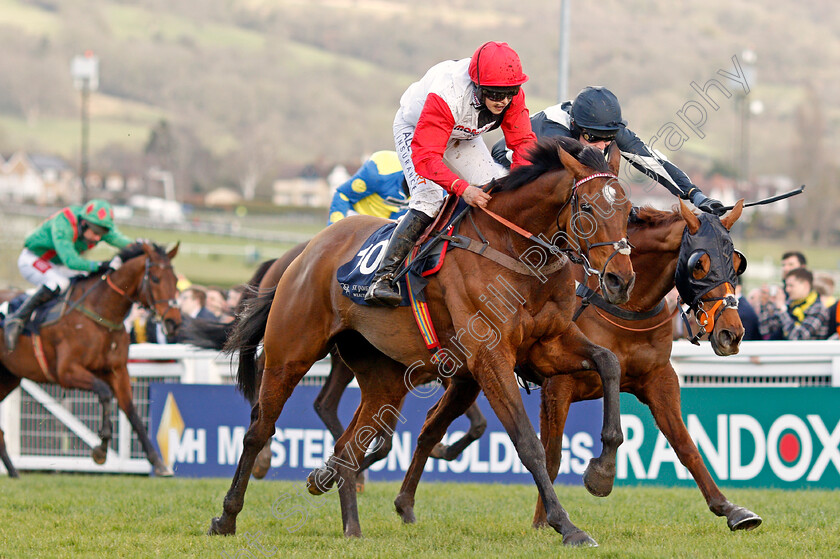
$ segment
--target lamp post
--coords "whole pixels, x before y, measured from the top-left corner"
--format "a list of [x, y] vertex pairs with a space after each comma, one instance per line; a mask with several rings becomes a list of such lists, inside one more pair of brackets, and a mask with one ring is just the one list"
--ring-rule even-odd
[[99, 59], [90, 51], [86, 51], [83, 55], [74, 57], [71, 64], [71, 72], [74, 82], [74, 87], [81, 92], [81, 139], [80, 162], [81, 196], [83, 202], [87, 199], [86, 179], [88, 172], [88, 166], [89, 112], [88, 108], [90, 92], [98, 90]]
[[[747, 93], [742, 91], [739, 95], [740, 115], [740, 134], [739, 159], [740, 177], [742, 184], [746, 184], [749, 180], [749, 122], [751, 111], [751, 104], [747, 99]], [[756, 67], [757, 56], [754, 51], [747, 49], [742, 52], [741, 60], [744, 77], [750, 92], [754, 89], [757, 72]]]
[[569, 45], [570, 23], [570, 8], [571, 0], [561, 0], [560, 31], [559, 57], [558, 78], [558, 102], [562, 103], [568, 99], [569, 65]]

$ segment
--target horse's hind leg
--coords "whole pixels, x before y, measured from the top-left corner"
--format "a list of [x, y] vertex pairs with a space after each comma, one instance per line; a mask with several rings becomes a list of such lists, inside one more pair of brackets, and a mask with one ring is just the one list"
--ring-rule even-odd
[[477, 404], [475, 402], [466, 409], [464, 414], [470, 422], [470, 426], [467, 432], [457, 441], [449, 445], [436, 444], [432, 450], [430, 456], [434, 458], [442, 459], [448, 461], [455, 460], [470, 445], [481, 437], [486, 429], [487, 423], [486, 419]]
[[92, 449], [91, 454], [95, 463], [100, 465], [104, 464], [107, 458], [108, 445], [112, 437], [113, 429], [111, 418], [111, 407], [113, 394], [109, 386], [102, 379], [94, 378], [91, 389], [97, 396], [99, 400], [102, 412], [102, 419], [99, 434], [101, 441], [100, 445]]
[[[13, 375], [0, 364], [0, 402], [20, 384], [20, 378]], [[19, 474], [13, 465], [7, 451], [4, 436], [4, 432], [0, 428], [0, 457], [10, 478], [18, 478]]]
[[411, 463], [406, 473], [399, 493], [394, 502], [396, 511], [405, 523], [415, 523], [414, 507], [416, 490], [428, 459], [432, 451], [442, 438], [450, 424], [469, 407], [475, 406], [475, 400], [480, 390], [478, 384], [472, 379], [453, 378], [442, 397], [429, 412], [418, 439]]
[[[557, 375], [544, 380], [541, 391], [540, 427], [540, 437], [546, 453], [546, 470], [553, 483], [556, 479], [561, 464], [562, 454], [562, 441], [565, 423], [567, 418], [572, 397], [572, 391], [575, 381], [570, 375]], [[545, 509], [539, 496], [532, 524], [536, 528], [548, 527]]]
[[663, 370], [652, 375], [652, 379], [644, 384], [637, 394], [637, 398], [648, 405], [657, 425], [673, 448], [681, 463], [686, 466], [698, 485], [711, 511], [718, 516], [725, 516], [730, 530], [750, 530], [761, 524], [762, 518], [748, 509], [733, 504], [724, 496], [711, 477], [697, 448], [690, 436], [682, 419], [678, 378], [671, 365], [667, 364]]
[[313, 406], [316, 412], [330, 431], [336, 441], [341, 437], [345, 430], [338, 417], [338, 406], [343, 393], [354, 377], [353, 372], [335, 351], [331, 357], [332, 367], [326, 381], [315, 400]]
[[[307, 349], [306, 342], [315, 342], [298, 337], [293, 340], [278, 334], [275, 341], [266, 328], [266, 365], [260, 385], [259, 402], [252, 408], [251, 422], [243, 441], [243, 450], [229, 489], [225, 497], [222, 516], [212, 519], [208, 534], [234, 535], [236, 528], [236, 518], [244, 504], [244, 497], [257, 455], [275, 432], [275, 423], [293, 390], [316, 360], [326, 353], [325, 343], [320, 344], [314, 349]], [[283, 347], [283, 343], [295, 343], [295, 348]], [[288, 358], [282, 361], [272, 356], [281, 355]], [[291, 358], [292, 354], [300, 358]], [[275, 332], [283, 331], [275, 328]]]
[[156, 476], [168, 477], [173, 475], [172, 471], [164, 462], [152, 443], [142, 419], [134, 406], [129, 374], [124, 362], [114, 367], [110, 378], [112, 387], [119, 406], [128, 419], [151, 465]]

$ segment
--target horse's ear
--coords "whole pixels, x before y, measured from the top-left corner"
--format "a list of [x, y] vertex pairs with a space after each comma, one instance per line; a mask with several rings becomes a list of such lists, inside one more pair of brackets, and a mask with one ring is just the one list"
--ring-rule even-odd
[[731, 228], [734, 224], [740, 217], [742, 213], [744, 202], [743, 198], [737, 202], [733, 208], [728, 214], [721, 218], [721, 222], [727, 230], [731, 230]]
[[681, 199], [679, 201], [680, 211], [681, 215], [686, 223], [689, 229], [689, 233], [692, 235], [696, 234], [700, 226], [700, 222], [696, 215], [685, 205]]
[[620, 167], [620, 163], [621, 159], [620, 150], [616, 142], [611, 142], [610, 147], [609, 145], [607, 156], [608, 166], [613, 175], [618, 175]]
[[141, 242], [141, 246], [144, 252], [148, 257], [152, 258], [154, 254], [154, 247], [149, 243], [145, 241]]
[[178, 241], [174, 247], [167, 254], [168, 258], [171, 260], [176, 256], [180, 245], [180, 241]]
[[585, 168], [577, 159], [562, 148], [563, 147], [558, 146], [558, 152], [562, 163], [565, 169], [566, 169], [576, 177], [582, 177], [585, 173]]

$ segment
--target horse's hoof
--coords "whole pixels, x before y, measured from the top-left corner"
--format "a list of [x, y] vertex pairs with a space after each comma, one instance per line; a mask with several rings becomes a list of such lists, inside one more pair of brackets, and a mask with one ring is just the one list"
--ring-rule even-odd
[[[321, 468], [316, 468], [307, 476], [307, 488], [309, 493], [316, 496], [325, 494], [331, 489], [335, 482], [337, 474], [334, 470]], [[327, 472], [330, 476], [325, 480], [321, 472]]]
[[433, 448], [430, 454], [430, 458], [441, 459], [447, 460], [446, 459], [447, 452], [449, 447], [438, 442]]
[[172, 469], [167, 466], [163, 464], [159, 464], [154, 467], [154, 473], [156, 477], [173, 477], [174, 473]]
[[397, 513], [405, 524], [412, 524], [416, 522], [416, 519], [413, 510], [413, 503], [403, 502], [402, 496], [398, 496], [395, 500], [395, 508]]
[[263, 479], [267, 475], [268, 469], [257, 463], [256, 462], [252, 470], [252, 474], [255, 479]]
[[102, 447], [94, 447], [91, 452], [92, 458], [96, 464], [101, 465], [105, 463], [107, 456], [107, 449], [103, 449]]
[[271, 451], [269, 447], [264, 447], [257, 456], [252, 471], [253, 477], [257, 479], [263, 479], [267, 474], [270, 468], [272, 455]]
[[207, 535], [231, 535], [235, 534], [236, 529], [235, 522], [231, 522], [229, 526], [225, 526], [222, 521], [220, 517], [214, 517], [211, 521], [211, 525], [208, 530]]
[[565, 546], [586, 547], [598, 547], [598, 543], [585, 532], [581, 530], [576, 531], [563, 537], [563, 543]]
[[611, 493], [613, 486], [615, 475], [615, 467], [605, 468], [595, 459], [591, 459], [584, 473], [583, 478], [584, 485], [591, 494], [598, 497], [606, 497]]
[[759, 526], [762, 522], [762, 520], [759, 516], [747, 509], [742, 507], [736, 507], [727, 516], [727, 523], [731, 531], [742, 530], [751, 530]]
[[362, 538], [362, 533], [359, 525], [354, 525], [345, 529], [344, 533], [345, 537], [350, 538]]

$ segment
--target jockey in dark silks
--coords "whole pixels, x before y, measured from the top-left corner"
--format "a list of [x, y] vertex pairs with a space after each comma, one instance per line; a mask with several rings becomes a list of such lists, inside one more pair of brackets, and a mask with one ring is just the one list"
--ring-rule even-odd
[[[112, 208], [106, 201], [94, 199], [83, 206], [72, 206], [62, 209], [42, 224], [25, 239], [25, 247], [18, 258], [18, 268], [25, 279], [40, 287], [14, 313], [6, 317], [4, 328], [6, 351], [13, 351], [16, 347], [19, 336], [35, 308], [49, 301], [69, 286], [71, 277], [100, 269], [106, 263], [93, 261], [84, 258], [80, 255], [103, 241], [119, 249], [124, 248], [133, 242], [115, 228]], [[116, 269], [122, 263], [115, 257], [108, 265]]]
[[[660, 153], [650, 148], [634, 133], [626, 127], [626, 121], [622, 120], [621, 109], [616, 96], [605, 87], [585, 87], [574, 100], [549, 107], [531, 118], [532, 129], [538, 138], [560, 136], [578, 139], [585, 145], [596, 147], [605, 151], [611, 142], [615, 141], [623, 157], [639, 170], [654, 179], [678, 197], [689, 201], [702, 211], [720, 216], [726, 211], [720, 201], [705, 196], [689, 179], [684, 172], [670, 162]], [[504, 166], [510, 166], [509, 153], [503, 138], [492, 147], [493, 159]]]
[[430, 68], [421, 80], [411, 85], [402, 96], [393, 126], [396, 148], [411, 194], [408, 213], [403, 216], [392, 236], [364, 301], [376, 305], [397, 306], [402, 298], [392, 281], [399, 266], [423, 231], [433, 220], [442, 206], [446, 192], [462, 197], [469, 206], [484, 207], [491, 198], [480, 187], [507, 172], [495, 162], [480, 135], [500, 127], [513, 152], [513, 166], [524, 164], [527, 149], [537, 141], [532, 131], [524, 94], [520, 87], [529, 78], [523, 72], [519, 56], [508, 44], [490, 41], [480, 46], [470, 58], [442, 62]]

